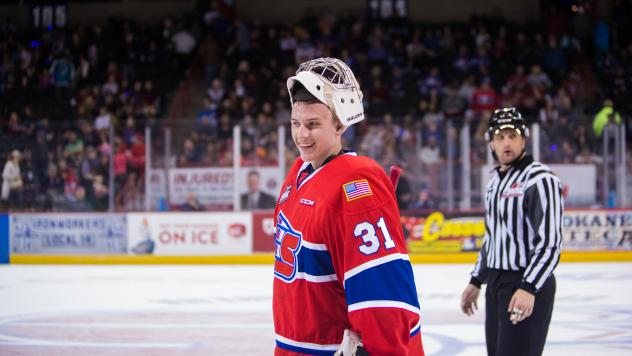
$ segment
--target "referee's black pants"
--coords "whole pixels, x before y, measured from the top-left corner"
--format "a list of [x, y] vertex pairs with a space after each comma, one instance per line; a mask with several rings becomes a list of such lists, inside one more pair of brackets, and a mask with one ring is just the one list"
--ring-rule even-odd
[[551, 275], [536, 295], [532, 315], [524, 320], [514, 325], [510, 320], [508, 309], [509, 304], [513, 295], [520, 285], [523, 277], [523, 272], [519, 272], [495, 270], [490, 270], [487, 280], [486, 299], [486, 319], [485, 323], [486, 339], [488, 356], [541, 356], [544, 347], [553, 309], [556, 284], [555, 277]]

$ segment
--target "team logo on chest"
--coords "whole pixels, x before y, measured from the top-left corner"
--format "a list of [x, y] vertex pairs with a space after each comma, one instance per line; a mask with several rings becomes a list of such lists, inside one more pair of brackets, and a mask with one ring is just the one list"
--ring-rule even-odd
[[285, 216], [281, 210], [277, 217], [275, 232], [275, 271], [274, 273], [276, 277], [288, 283], [290, 283], [294, 281], [298, 267], [298, 254], [301, 248], [302, 236], [301, 232], [295, 230], [291, 225], [289, 221]]
[[277, 204], [279, 205], [286, 201], [288, 198], [289, 197], [292, 186], [291, 184], [287, 186], [284, 191], [281, 195], [279, 199]]
[[502, 193], [501, 198], [504, 198], [519, 197], [524, 195], [525, 188], [526, 186], [526, 182], [519, 182], [514, 183]]

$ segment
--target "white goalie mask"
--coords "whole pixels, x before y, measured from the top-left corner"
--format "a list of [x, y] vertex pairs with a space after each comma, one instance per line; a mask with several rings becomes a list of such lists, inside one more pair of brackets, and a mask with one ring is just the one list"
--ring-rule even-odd
[[298, 82], [312, 95], [319, 101], [328, 106], [338, 120], [345, 126], [349, 126], [363, 120], [365, 116], [362, 101], [363, 96], [358, 83], [351, 69], [341, 60], [334, 58], [318, 58], [304, 63], [300, 65], [295, 75], [287, 79], [287, 87], [291, 104], [295, 102], [292, 96], [294, 86]]

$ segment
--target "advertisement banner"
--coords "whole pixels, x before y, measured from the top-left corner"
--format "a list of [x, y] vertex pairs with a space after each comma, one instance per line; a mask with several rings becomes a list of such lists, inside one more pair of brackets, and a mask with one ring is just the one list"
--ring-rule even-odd
[[[255, 173], [259, 176], [258, 183], [258, 187], [260, 191], [272, 197], [272, 198], [276, 203], [279, 193], [283, 178], [280, 168], [274, 167], [242, 167], [239, 172], [238, 189], [243, 201], [244, 200], [243, 196], [249, 192], [249, 182], [248, 177], [251, 173]], [[274, 206], [270, 206], [266, 209], [274, 209]], [[241, 209], [246, 211], [246, 207], [242, 206]]]
[[[165, 171], [156, 169], [149, 172], [149, 197], [151, 209], [156, 210], [161, 210], [161, 200], [170, 199], [171, 205], [183, 204], [189, 196], [193, 196], [201, 203], [215, 210], [231, 210], [234, 202], [234, 190], [237, 189], [241, 195], [248, 191], [248, 173], [257, 172], [260, 176], [260, 190], [277, 198], [283, 177], [279, 167], [241, 167], [238, 172], [239, 179], [235, 181], [233, 167], [207, 167], [203, 168], [179, 168], [169, 170], [169, 182], [165, 178]], [[167, 197], [167, 185], [169, 192], [169, 197]]]
[[577, 251], [596, 250], [632, 250], [632, 210], [573, 210], [565, 212], [563, 220], [564, 243], [563, 250], [573, 250]]
[[10, 235], [11, 253], [16, 254], [114, 254], [127, 253], [127, 226], [125, 214], [108, 214], [57, 213], [53, 214], [10, 214]]
[[[470, 214], [457, 213], [449, 214], [440, 211], [436, 211], [426, 216], [415, 216], [409, 212], [402, 212], [402, 221], [404, 232], [408, 240], [409, 253], [437, 253], [476, 251], [481, 249], [485, 232], [483, 212]], [[564, 212], [563, 223], [563, 251], [601, 251], [632, 250], [632, 210], [580, 210], [568, 209]]]
[[133, 254], [174, 255], [182, 256], [195, 255], [227, 255], [248, 254], [252, 253], [252, 223], [251, 214], [246, 212], [242, 213], [200, 213], [128, 213], [128, 231], [129, 251]]
[[273, 211], [256, 211], [252, 213], [253, 215], [253, 252], [275, 252], [274, 229], [274, 222]]
[[9, 263], [9, 219], [8, 215], [0, 214], [0, 264], [4, 264]]
[[169, 170], [169, 186], [170, 200], [171, 204], [180, 204], [184, 203], [189, 195], [195, 196], [202, 204], [218, 206], [225, 205], [231, 206], [233, 201], [234, 177], [232, 168], [182, 168], [178, 169]]
[[461, 213], [447, 214], [440, 211], [436, 211], [426, 216], [411, 216], [405, 213], [401, 217], [404, 233], [407, 238], [409, 253], [443, 253], [477, 251], [482, 245], [485, 232], [484, 219], [482, 213], [475, 213], [467, 214]]

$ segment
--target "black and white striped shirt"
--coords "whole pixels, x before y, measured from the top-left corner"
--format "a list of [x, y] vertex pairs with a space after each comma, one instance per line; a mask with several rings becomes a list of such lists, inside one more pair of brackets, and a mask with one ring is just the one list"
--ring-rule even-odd
[[562, 217], [564, 207], [562, 193], [562, 185], [558, 177], [554, 175], [548, 167], [533, 160], [532, 156], [528, 155], [514, 163], [506, 172], [500, 172], [499, 167], [496, 168], [487, 186], [485, 197], [485, 223], [486, 231], [483, 245], [472, 273], [472, 283], [478, 286], [486, 281], [488, 269], [492, 269], [524, 272], [521, 288], [535, 294], [542, 286], [559, 262], [562, 239]]

